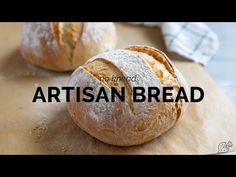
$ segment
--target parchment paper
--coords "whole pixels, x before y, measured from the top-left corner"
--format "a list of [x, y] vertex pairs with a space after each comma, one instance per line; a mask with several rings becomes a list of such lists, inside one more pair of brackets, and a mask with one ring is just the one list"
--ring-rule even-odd
[[[228, 150], [233, 152], [236, 148], [236, 111], [235, 107], [218, 86], [211, 78], [201, 65], [187, 61], [176, 55], [167, 53], [185, 77], [189, 86], [199, 86], [203, 88], [205, 93], [205, 97], [203, 101], [199, 103], [190, 103], [187, 112], [171, 130], [152, 141], [143, 145], [128, 147], [117, 147], [100, 142], [83, 131], [72, 122], [65, 107], [66, 103], [31, 103], [37, 85], [46, 88], [51, 85], [65, 85], [71, 73], [57, 73], [48, 71], [34, 66], [24, 61], [19, 52], [19, 45], [21, 24], [17, 23], [11, 24], [0, 24], [0, 154], [208, 154], [217, 153], [219, 143], [231, 141], [234, 145]], [[159, 29], [134, 26], [127, 24], [116, 24], [119, 37], [118, 48], [122, 48], [134, 44], [145, 44], [159, 48], [165, 51], [162, 38]]]

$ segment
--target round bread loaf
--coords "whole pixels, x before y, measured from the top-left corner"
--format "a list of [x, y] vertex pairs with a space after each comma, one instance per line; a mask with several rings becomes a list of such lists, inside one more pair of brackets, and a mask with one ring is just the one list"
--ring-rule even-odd
[[22, 57], [34, 64], [42, 67], [48, 69], [56, 71], [68, 71], [73, 70], [79, 66], [85, 63], [88, 59], [97, 54], [111, 50], [115, 48], [117, 38], [116, 33], [115, 27], [113, 23], [100, 23], [58, 22], [53, 22], [49, 23], [25, 23], [22, 30], [21, 47]]
[[[124, 103], [118, 99], [114, 102], [108, 102], [104, 101], [96, 102], [90, 102], [76, 101], [76, 91], [71, 92], [70, 101], [68, 104], [68, 110], [75, 123], [82, 129], [94, 137], [106, 143], [121, 146], [128, 146], [141, 144], [149, 141], [157, 137], [172, 127], [182, 115], [186, 107], [186, 103], [182, 100], [175, 102], [158, 102], [154, 100], [150, 102], [146, 100], [142, 102], [134, 102], [132, 95], [133, 87], [142, 87], [146, 89], [149, 87], [158, 87], [162, 93], [162, 87], [173, 87], [172, 94], [175, 98], [180, 87], [186, 88], [186, 84], [183, 77], [164, 53], [154, 48], [146, 46], [132, 46], [125, 49], [121, 49], [108, 52], [94, 56], [83, 65], [76, 69], [69, 80], [68, 85], [74, 87], [80, 87], [80, 95], [83, 94], [82, 89], [88, 87], [94, 88], [93, 94], [97, 95], [100, 87], [105, 87], [107, 94], [110, 100], [111, 87], [115, 87], [118, 91], [124, 86], [126, 93]], [[128, 78], [136, 75], [138, 79], [134, 82], [131, 80], [124, 80], [114, 81], [113, 77]], [[101, 79], [105, 77], [111, 79]], [[145, 94], [147, 98], [147, 92]]]

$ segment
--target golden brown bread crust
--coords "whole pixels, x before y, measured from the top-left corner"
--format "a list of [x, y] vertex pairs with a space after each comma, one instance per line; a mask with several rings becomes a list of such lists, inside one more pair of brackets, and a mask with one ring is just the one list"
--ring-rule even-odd
[[[173, 86], [177, 92], [180, 86], [181, 86], [185, 88], [186, 91], [187, 89], [187, 85], [182, 75], [175, 67], [171, 61], [167, 56], [166, 54], [161, 51], [157, 49], [152, 47], [139, 45], [134, 45], [136, 46], [131, 46], [127, 48], [129, 50], [141, 52], [147, 54], [151, 56], [157, 61], [161, 62], [166, 68], [168, 71], [173, 77], [171, 80], [167, 80], [169, 79], [163, 77], [163, 73], [158, 70], [154, 71], [161, 82], [163, 86]], [[177, 112], [177, 120], [181, 115], [186, 109], [187, 105], [187, 104], [185, 101], [181, 100], [180, 101], [175, 104], [175, 105]], [[167, 83], [169, 82], [170, 84]]]
[[[85, 87], [89, 86], [95, 89], [92, 94], [97, 95], [99, 87], [105, 87], [109, 97], [110, 93], [110, 87], [115, 85], [118, 89], [122, 86], [129, 90], [129, 101], [125, 102], [118, 101], [114, 102], [104, 102], [94, 103], [76, 102], [75, 91], [71, 95], [71, 101], [68, 105], [68, 110], [72, 118], [77, 125], [91, 135], [106, 143], [116, 145], [123, 146], [138, 145], [149, 141], [171, 128], [181, 116], [184, 111], [184, 103], [180, 102], [176, 105], [175, 103], [168, 103], [152, 101], [153, 102], [133, 102], [132, 98], [130, 98], [133, 91], [132, 88], [135, 86], [141, 86], [145, 88], [151, 86], [155, 86], [161, 89], [162, 86], [174, 86], [175, 88], [172, 95], [175, 95], [180, 86], [186, 87], [184, 79], [181, 75], [165, 55], [160, 51], [150, 47], [144, 46], [132, 46], [124, 50], [117, 50], [98, 55], [93, 57], [81, 67], [78, 68], [72, 75], [68, 85], [71, 86], [79, 86], [81, 90]], [[135, 75], [136, 73], [140, 79], [137, 83], [133, 82], [108, 82], [101, 80], [101, 76], [105, 76], [110, 78], [114, 75], [123, 76]]]
[[114, 65], [110, 62], [106, 60], [102, 59], [97, 59], [93, 62], [88, 63], [83, 66], [82, 67], [96, 78], [96, 79], [101, 80], [101, 78], [105, 77], [109, 77], [109, 80], [102, 79], [102, 83], [109, 88], [114, 87], [118, 90], [120, 91], [121, 89], [121, 87], [125, 87], [126, 92], [125, 99], [130, 106], [132, 104], [131, 95], [131, 91], [132, 93], [129, 83], [125, 80], [120, 80], [122, 79], [115, 81], [116, 80], [112, 80], [112, 76], [122, 77], [123, 75], [123, 73]]
[[56, 71], [68, 71], [73, 70], [84, 63], [88, 59], [97, 54], [111, 50], [115, 48], [117, 38], [116, 33], [115, 26], [111, 23], [96, 23], [62, 22], [54, 22], [50, 23], [26, 23], [23, 27], [22, 32], [21, 49], [22, 57], [34, 64], [42, 67], [48, 69]]

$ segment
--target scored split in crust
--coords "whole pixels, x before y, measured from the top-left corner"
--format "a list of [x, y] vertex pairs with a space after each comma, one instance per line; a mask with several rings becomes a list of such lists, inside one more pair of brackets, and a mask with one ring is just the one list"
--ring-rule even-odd
[[[166, 55], [160, 51], [150, 47], [142, 46], [131, 46], [126, 49], [127, 51], [137, 55], [143, 59], [150, 67], [150, 69], [154, 72], [156, 76], [160, 81], [163, 86], [169, 86], [174, 87], [174, 91], [173, 97], [175, 97], [180, 87], [180, 84], [177, 77], [171, 64], [168, 60]], [[128, 92], [125, 99], [130, 107], [133, 108], [132, 103], [131, 94], [132, 96], [132, 88], [130, 84], [126, 81], [119, 80], [118, 82], [111, 81], [113, 75], [120, 77], [124, 77], [124, 73], [110, 61], [103, 58], [96, 58], [96, 59], [86, 63], [83, 67], [85, 70], [91, 74], [103, 84], [109, 88], [114, 87], [121, 91], [121, 87], [125, 87]], [[174, 105], [176, 109], [177, 114], [176, 115], [176, 119], [180, 118], [182, 107], [182, 101], [180, 101]], [[110, 79], [107, 81], [100, 78], [107, 77]]]
[[20, 50], [23, 58], [35, 65], [51, 70], [58, 71], [71, 71], [84, 64], [91, 57], [104, 52], [109, 51], [114, 49], [117, 41], [117, 36], [115, 27], [113, 23], [101, 23], [79, 22], [45, 22], [41, 23], [24, 23], [22, 30], [22, 34], [20, 46]]
[[[68, 103], [68, 110], [74, 121], [79, 127], [94, 137], [109, 144], [124, 146], [138, 145], [149, 141], [159, 136], [174, 126], [181, 114], [180, 114], [184, 108], [174, 103], [156, 102], [149, 102], [146, 100], [143, 102], [132, 102], [133, 106], [133, 110], [125, 103], [119, 101], [106, 103], [105, 101], [88, 103], [86, 102], [76, 102], [76, 92], [72, 92], [71, 97], [72, 101]], [[162, 94], [162, 88], [166, 83], [161, 84], [161, 80], [166, 81], [164, 71], [172, 80], [177, 86], [185, 86], [183, 77], [168, 59], [165, 55], [150, 47], [140, 46], [132, 46], [132, 49], [120, 49], [100, 54], [93, 57], [75, 71], [68, 83], [69, 86], [78, 86], [83, 89], [88, 86], [94, 88], [94, 95], [99, 94], [99, 87], [103, 86], [108, 94], [111, 92], [110, 87], [114, 86], [119, 88], [123, 86], [127, 88], [140, 87], [147, 88], [151, 86], [159, 88]], [[128, 80], [121, 80], [117, 83], [110, 82], [101, 79], [104, 75], [105, 77], [113, 75], [120, 75], [125, 77], [132, 76], [136, 74], [140, 80], [137, 82], [131, 82]], [[145, 96], [147, 96], [147, 92], [144, 92]], [[110, 94], [107, 95], [110, 99]], [[180, 109], [178, 114], [178, 108]], [[137, 49], [140, 51], [135, 51]]]
[[[145, 53], [153, 57], [153, 59], [164, 64], [169, 73], [173, 76], [175, 85], [163, 85], [166, 86], [170, 86], [174, 87], [175, 90], [176, 88], [176, 93], [177, 93], [181, 85], [178, 80], [177, 74], [176, 76], [173, 66], [173, 65], [169, 60], [167, 56], [161, 51], [151, 47], [143, 46], [139, 45], [141, 46], [135, 45], [137, 46], [131, 46], [127, 48], [128, 50], [140, 52]], [[180, 117], [183, 104], [183, 102], [184, 101], [180, 100], [175, 105], [177, 112], [177, 119]], [[162, 83], [163, 84], [165, 84], [162, 79], [160, 74], [159, 73], [154, 71], [154, 69], [148, 60], [145, 60], [150, 66]]]
[[63, 53], [68, 55], [65, 56], [68, 60], [71, 66], [73, 66], [74, 63], [73, 62], [74, 54], [76, 47], [80, 41], [84, 28], [84, 23], [63, 22], [62, 22], [53, 22], [55, 23], [50, 23], [54, 34], [57, 41], [60, 45], [59, 46], [62, 50], [66, 50], [67, 51]]
[[[129, 83], [125, 80], [119, 80], [118, 82], [113, 80], [112, 77], [113, 76], [123, 77], [124, 76], [122, 72], [119, 68], [109, 61], [101, 58], [99, 58], [95, 60], [95, 61], [87, 63], [85, 66], [83, 66], [84, 69], [91, 74], [103, 84], [109, 88], [113, 87], [117, 89], [119, 91], [121, 91], [121, 88], [124, 87], [127, 92], [125, 95], [125, 100], [132, 109], [132, 101], [131, 99], [132, 89]], [[106, 78], [109, 78], [107, 81]]]

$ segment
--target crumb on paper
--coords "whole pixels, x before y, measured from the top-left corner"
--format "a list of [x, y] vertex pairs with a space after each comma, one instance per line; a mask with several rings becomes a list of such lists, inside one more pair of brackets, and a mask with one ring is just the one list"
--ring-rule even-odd
[[48, 130], [48, 126], [46, 120], [44, 119], [43, 121], [34, 126], [31, 132], [35, 137], [36, 138], [35, 143], [38, 143], [39, 139], [41, 139], [42, 135]]
[[62, 146], [61, 149], [62, 152], [67, 152], [68, 151], [65, 146]]

